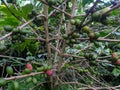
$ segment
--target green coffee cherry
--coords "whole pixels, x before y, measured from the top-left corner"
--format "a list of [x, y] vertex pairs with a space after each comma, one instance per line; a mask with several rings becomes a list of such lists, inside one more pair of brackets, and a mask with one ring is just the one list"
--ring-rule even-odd
[[0, 86], [4, 86], [8, 83], [7, 82], [4, 78], [0, 78]]
[[30, 83], [32, 81], [32, 77], [28, 77], [26, 80], [26, 83]]
[[20, 87], [18, 82], [16, 81], [14, 81], [13, 84], [14, 90], [19, 90]]
[[13, 75], [14, 71], [13, 73], [13, 68], [11, 66], [7, 66], [6, 69], [7, 74], [12, 75]]

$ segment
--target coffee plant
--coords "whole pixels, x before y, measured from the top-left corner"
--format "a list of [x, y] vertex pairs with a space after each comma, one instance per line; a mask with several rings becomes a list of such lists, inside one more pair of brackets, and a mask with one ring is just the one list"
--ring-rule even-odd
[[0, 0], [0, 77], [0, 90], [119, 90], [120, 88], [120, 26], [120, 0]]

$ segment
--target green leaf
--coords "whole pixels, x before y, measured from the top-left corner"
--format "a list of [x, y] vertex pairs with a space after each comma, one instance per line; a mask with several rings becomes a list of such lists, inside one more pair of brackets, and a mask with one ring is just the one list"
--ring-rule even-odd
[[33, 5], [32, 4], [28, 4], [22, 7], [22, 11], [23, 17], [27, 19], [28, 15], [32, 10], [33, 9]]
[[20, 53], [25, 50], [26, 46], [26, 43], [23, 43], [19, 44], [21, 43], [17, 43], [12, 46]]
[[119, 10], [117, 9], [115, 11], [114, 9], [111, 13], [113, 17], [114, 14], [114, 16], [119, 14]]
[[102, 37], [103, 37], [109, 34], [112, 30], [106, 30], [108, 31], [103, 31], [99, 32], [101, 38]]
[[112, 72], [113, 75], [116, 76], [116, 77], [120, 75], [120, 69], [114, 68]]
[[15, 16], [19, 17], [23, 16], [22, 15], [19, 8], [17, 9], [15, 9], [15, 7], [13, 5], [9, 7], [12, 12], [13, 12]]
[[8, 90], [14, 90], [13, 84], [11, 83], [9, 83], [8, 86]]
[[3, 8], [1, 5], [0, 10], [0, 11], [4, 13], [6, 15], [11, 16], [12, 15], [9, 11], [5, 6]]
[[1, 21], [0, 19], [0, 26], [9, 25], [13, 26], [17, 26], [19, 23], [19, 22], [15, 17], [11, 16], [12, 17], [7, 17], [2, 19]]

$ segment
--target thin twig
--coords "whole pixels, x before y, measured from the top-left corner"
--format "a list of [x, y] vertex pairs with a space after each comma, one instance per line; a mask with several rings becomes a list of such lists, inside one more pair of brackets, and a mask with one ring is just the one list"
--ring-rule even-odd
[[15, 57], [3, 55], [0, 55], [0, 57], [5, 58], [13, 59], [17, 59], [28, 62], [28, 60], [24, 59], [25, 58]]
[[[63, 40], [63, 46], [62, 46], [60, 55], [60, 59], [58, 63], [58, 72], [62, 71], [61, 70], [62, 63], [63, 59], [63, 56], [62, 56], [64, 53], [66, 46], [66, 40]], [[77, 0], [73, 0], [72, 3], [73, 7], [72, 5], [72, 11], [70, 16], [74, 16], [74, 14], [76, 7], [75, 9], [76, 1]], [[68, 32], [70, 28], [71, 27], [70, 22], [67, 27]]]
[[[52, 6], [51, 7], [65, 14], [70, 17], [72, 16], [68, 13], [60, 9], [58, 8], [60, 7]], [[46, 1], [42, 0], [41, 1], [41, 2], [47, 5], [48, 5]]]
[[50, 45], [51, 49], [52, 49], [57, 52], [60, 53], [60, 50], [51, 44]]
[[27, 38], [25, 39], [32, 40], [39, 40], [45, 42], [45, 38], [44, 40], [43, 38], [39, 36], [38, 38]]
[[45, 72], [34, 72], [36, 73], [25, 74], [27, 75], [15, 76], [7, 78], [4, 79], [6, 80], [12, 80], [24, 78], [31, 76], [34, 76], [39, 74], [43, 74]]
[[21, 29], [32, 22], [38, 17], [44, 17], [46, 20], [46, 17], [42, 14], [41, 13], [39, 14], [31, 19], [32, 20], [30, 20], [26, 22], [25, 20], [25, 23], [19, 26], [18, 28]]
[[[97, 39], [94, 39], [94, 41], [95, 41], [108, 42], [120, 42], [120, 40], [116, 39], [104, 39], [101, 37]], [[90, 38], [78, 38], [75, 40], [85, 41], [86, 40], [90, 40]], [[55, 38], [50, 41], [55, 40], [56, 40], [56, 38]], [[60, 39], [62, 39], [61, 37]]]
[[[97, 40], [96, 41], [109, 42], [120, 42], [120, 40], [116, 39], [105, 39], [100, 38], [96, 39], [93, 41]], [[88, 38], [79, 38], [76, 40], [84, 40], [82, 41], [87, 40], [91, 40]]]
[[[59, 25], [58, 32], [58, 39], [55, 41], [57, 41], [56, 48], [57, 49], [59, 48], [60, 40], [59, 38], [61, 38], [60, 34], [61, 35], [60, 29], [61, 30], [64, 17], [64, 13], [63, 12], [62, 17]], [[58, 51], [55, 52], [54, 63], [57, 59], [58, 53]], [[62, 8], [65, 9], [65, 8], [66, 7]]]
[[[56, 8], [60, 8], [59, 9], [69, 0], [64, 0], [66, 1], [62, 1], [64, 2]], [[49, 17], [57, 10], [53, 10], [53, 12], [52, 10], [48, 16]]]
[[12, 32], [11, 32], [7, 34], [1, 37], [0, 36], [0, 41], [4, 40], [8, 37], [12, 35]]
[[102, 37], [103, 39], [107, 37], [116, 31], [120, 28], [120, 24], [118, 27], [108, 34], [106, 36]]
[[51, 50], [49, 40], [49, 35], [48, 22], [48, 6], [44, 4], [44, 14], [46, 18], [46, 20], [44, 22], [45, 29], [46, 39], [46, 44], [48, 57], [49, 61], [48, 61], [50, 65], [52, 64], [51, 55]]

